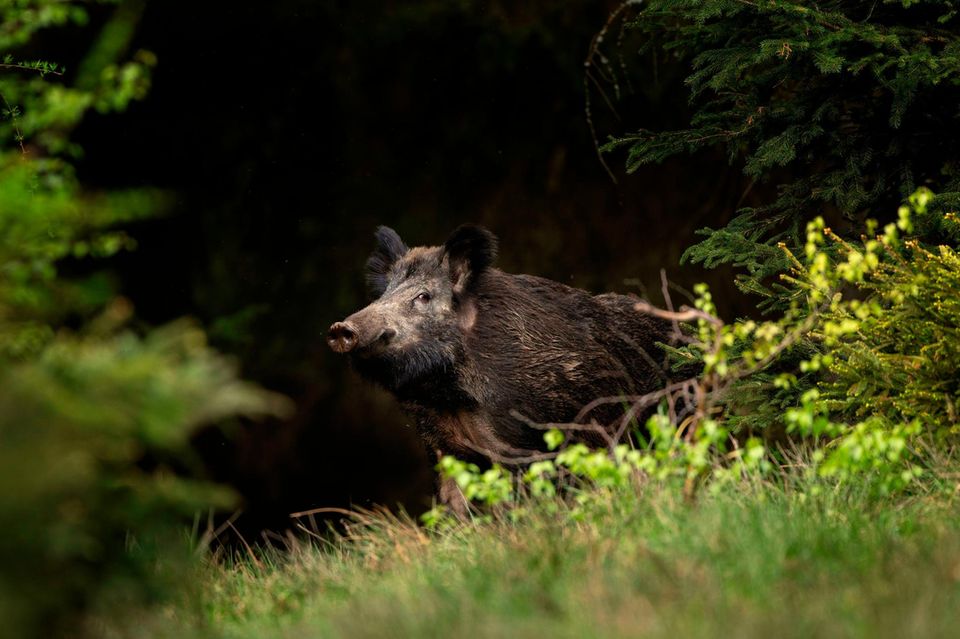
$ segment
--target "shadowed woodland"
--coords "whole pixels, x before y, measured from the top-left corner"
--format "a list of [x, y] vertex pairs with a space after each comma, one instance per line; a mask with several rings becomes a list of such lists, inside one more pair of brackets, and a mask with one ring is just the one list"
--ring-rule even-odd
[[[647, 175], [613, 182], [598, 160], [584, 113], [583, 64], [591, 40], [611, 9], [595, 3], [496, 9], [479, 5], [361, 6], [348, 9], [280, 2], [267, 7], [208, 4], [190, 9], [191, 21], [182, 21], [185, 4], [147, 3], [129, 48], [152, 50], [159, 60], [149, 95], [122, 114], [90, 118], [76, 132], [85, 154], [78, 171], [87, 183], [101, 187], [156, 186], [176, 194], [167, 215], [130, 229], [139, 247], [111, 264], [141, 319], [156, 324], [187, 314], [204, 321], [216, 346], [241, 358], [245, 375], [294, 398], [297, 414], [282, 423], [250, 424], [227, 435], [211, 429], [197, 441], [215, 477], [238, 487], [248, 503], [239, 525], [249, 528], [286, 526], [288, 513], [318, 506], [402, 504], [414, 513], [428, 505], [433, 483], [419, 442], [391, 397], [356, 378], [325, 346], [326, 327], [366, 303], [363, 267], [378, 224], [390, 225], [412, 244], [438, 244], [461, 222], [483, 223], [501, 236], [500, 266], [508, 272], [531, 273], [592, 290], [660, 294], [659, 269], [685, 288], [705, 278], [724, 289], [724, 273], [679, 265], [679, 256], [701, 226], [722, 224], [746, 195], [748, 183], [717, 151], [652, 167]], [[598, 129], [623, 126], [618, 116], [655, 130], [680, 125], [686, 106], [680, 70], [662, 61], [646, 60], [652, 82], [640, 84], [615, 113], [599, 103], [593, 109]], [[726, 312], [748, 312], [753, 302], [736, 299], [731, 291], [721, 302]]]
[[[17, 637], [526, 636], [715, 636], [724, 628], [743, 636], [950, 636], [960, 600], [957, 434], [960, 430], [960, 146], [960, 19], [951, 1], [770, 1], [529, 2], [184, 2], [180, 0], [18, 0], [0, 4], [0, 564], [0, 623]], [[409, 412], [330, 349], [349, 350], [345, 331], [328, 344], [327, 329], [373, 301], [367, 262], [382, 224], [412, 246], [440, 246], [429, 259], [459, 305], [467, 265], [454, 249], [477, 242], [505, 273], [534, 275], [592, 292], [636, 295], [595, 302], [658, 317], [668, 385], [589, 400], [576, 418], [617, 413], [595, 439], [574, 436], [577, 424], [521, 423], [515, 440], [534, 453], [520, 465], [495, 458], [428, 454]], [[381, 230], [380, 290], [396, 284], [392, 264], [422, 265], [394, 234]], [[574, 299], [552, 283], [499, 279], [507, 289]], [[547, 389], [569, 399], [605, 384], [591, 377], [575, 389]], [[509, 372], [527, 360], [498, 352]], [[435, 481], [462, 500], [452, 510]]]

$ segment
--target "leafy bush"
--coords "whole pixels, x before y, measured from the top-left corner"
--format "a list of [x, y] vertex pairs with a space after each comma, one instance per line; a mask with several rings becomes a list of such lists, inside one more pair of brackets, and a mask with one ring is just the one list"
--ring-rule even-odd
[[198, 426], [235, 415], [260, 415], [278, 410], [278, 399], [236, 379], [235, 367], [206, 346], [202, 331], [186, 323], [172, 325], [141, 338], [127, 331], [111, 335], [58, 336], [33, 360], [0, 367], [0, 526], [5, 532], [0, 537], [0, 616], [11, 636], [31, 637], [79, 623], [74, 614], [111, 604], [148, 603], [185, 584], [174, 582], [189, 565], [190, 549], [183, 529], [194, 513], [233, 504], [231, 491], [186, 478], [183, 471], [197, 471], [189, 455], [189, 438]]
[[955, 214], [941, 215], [927, 210], [926, 196], [914, 199], [915, 215], [904, 209], [900, 224], [910, 231], [915, 224], [918, 238], [939, 237], [946, 243], [930, 247], [920, 239], [912, 239], [887, 249], [889, 254], [859, 287], [868, 297], [861, 304], [839, 305], [827, 317], [832, 324], [856, 323], [857, 329], [832, 345], [829, 376], [820, 383], [822, 399], [831, 411], [851, 418], [876, 417], [887, 423], [918, 421], [925, 433], [941, 439], [957, 434], [960, 423], [957, 408], [960, 397], [960, 303], [960, 256], [957, 252], [960, 224]]
[[146, 92], [153, 56], [141, 51], [122, 61], [140, 3], [122, 3], [77, 71], [68, 75], [54, 62], [20, 60], [15, 53], [40, 30], [87, 23], [87, 3], [55, 0], [23, 0], [0, 8], [0, 94], [4, 108], [0, 131], [0, 530], [0, 618], [5, 636], [100, 635], [89, 614], [109, 609], [115, 618], [139, 604], [160, 601], [174, 584], [182, 591], [193, 554], [185, 527], [196, 513], [233, 503], [233, 493], [192, 478], [199, 469], [190, 452], [189, 439], [199, 426], [238, 416], [274, 415], [287, 407], [282, 399], [239, 380], [235, 364], [210, 349], [200, 328], [184, 321], [153, 331], [129, 329], [133, 309], [116, 292], [107, 273], [69, 279], [59, 274], [66, 259], [85, 265], [136, 245], [118, 225], [162, 210], [166, 197], [150, 191], [91, 193], [78, 184], [69, 161], [81, 151], [70, 139], [70, 132], [88, 110], [117, 111]]
[[[955, 406], [960, 394], [956, 375], [960, 362], [956, 339], [960, 325], [960, 307], [955, 303], [957, 288], [957, 248], [942, 243], [935, 251], [924, 245], [920, 238], [957, 238], [956, 213], [933, 213], [934, 194], [922, 188], [898, 212], [898, 222], [887, 225], [881, 235], [869, 237], [876, 224], [868, 222], [868, 235], [855, 242], [844, 241], [824, 225], [820, 217], [808, 227], [807, 266], [794, 265], [795, 278], [786, 277], [795, 292], [803, 291], [821, 306], [806, 336], [820, 345], [821, 351], [801, 364], [804, 370], [819, 372], [815, 387], [803, 393], [801, 406], [784, 414], [792, 431], [812, 438], [831, 437], [820, 453], [822, 474], [844, 476], [862, 471], [875, 474], [883, 491], [903, 488], [921, 473], [923, 441], [936, 442], [937, 449], [949, 446], [956, 432]], [[780, 376], [780, 385], [790, 385], [796, 378]], [[855, 293], [845, 289], [844, 285], [855, 285]]]

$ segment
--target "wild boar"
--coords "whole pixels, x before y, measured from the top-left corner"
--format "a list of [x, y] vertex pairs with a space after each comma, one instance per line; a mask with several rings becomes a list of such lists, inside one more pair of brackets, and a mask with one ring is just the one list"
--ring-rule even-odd
[[[664, 386], [663, 354], [657, 342], [666, 342], [670, 324], [635, 310], [636, 298], [614, 294], [597, 295], [537, 276], [508, 274], [494, 267], [498, 241], [491, 232], [477, 225], [463, 225], [454, 231], [442, 246], [408, 248], [394, 230], [381, 226], [376, 231], [376, 247], [367, 263], [368, 284], [376, 301], [329, 328], [328, 345], [336, 352], [349, 354], [357, 372], [391, 391], [415, 420], [419, 432], [432, 455], [450, 454], [479, 463], [519, 461], [544, 448], [542, 424], [574, 422], [586, 404], [597, 398], [648, 393]], [[590, 413], [601, 425], [623, 406], [611, 402]], [[440, 498], [449, 502], [457, 499], [457, 492], [441, 484]], [[592, 432], [588, 428], [578, 435], [589, 440]]]

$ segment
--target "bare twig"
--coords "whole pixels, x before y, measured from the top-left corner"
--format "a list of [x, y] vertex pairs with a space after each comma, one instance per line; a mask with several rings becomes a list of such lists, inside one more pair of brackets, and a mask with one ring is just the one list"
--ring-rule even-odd
[[[598, 54], [600, 46], [604, 40], [608, 31], [625, 10], [633, 3], [628, 1], [622, 4], [613, 11], [599, 32], [592, 38], [584, 64], [584, 78], [583, 82], [585, 105], [584, 103], [586, 121], [593, 141], [596, 153], [600, 163], [614, 184], [619, 182], [604, 158], [600, 146], [593, 118], [590, 88], [591, 81], [595, 84], [611, 111], [619, 118], [615, 109], [592, 72], [594, 65], [594, 59]], [[602, 75], [603, 69], [597, 65], [598, 70]]]
[[[672, 297], [669, 290], [669, 283], [667, 278], [665, 269], [660, 268], [661, 286], [661, 291], [668, 312], [673, 313], [675, 310], [672, 301]], [[675, 335], [682, 335], [679, 324], [679, 321], [675, 316], [671, 321]]]
[[291, 513], [290, 512], [289, 517], [295, 519], [311, 516], [317, 514], [335, 513], [353, 517], [357, 516], [359, 512], [347, 509], [335, 507], [322, 507], [308, 510]]
[[201, 536], [196, 547], [195, 551], [198, 555], [204, 551], [210, 543], [216, 539], [229, 528], [233, 526], [233, 524], [242, 514], [243, 510], [238, 510], [231, 515], [227, 520], [215, 529], [213, 527], [213, 512], [208, 513], [208, 521], [207, 528]]
[[698, 309], [682, 306], [679, 312], [670, 311], [659, 309], [644, 301], [638, 301], [634, 306], [635, 310], [675, 322], [679, 321], [688, 322], [695, 320], [701, 319], [717, 326], [722, 326], [723, 322], [718, 318], [702, 311]]

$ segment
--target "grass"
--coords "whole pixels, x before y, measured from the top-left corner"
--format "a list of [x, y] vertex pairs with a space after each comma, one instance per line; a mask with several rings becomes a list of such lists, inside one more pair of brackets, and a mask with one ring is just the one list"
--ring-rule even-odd
[[200, 579], [200, 594], [163, 613], [164, 622], [139, 633], [206, 638], [402, 637], [707, 637], [941, 637], [956, 636], [960, 613], [960, 504], [950, 488], [907, 497], [877, 498], [861, 487], [817, 487], [799, 482], [788, 487], [746, 484], [688, 502], [671, 489], [649, 486], [628, 495], [601, 494], [581, 521], [535, 508], [519, 521], [499, 517], [430, 534], [407, 519], [381, 514], [360, 514], [346, 536], [329, 543], [303, 541], [287, 551], [266, 550], [209, 565]]

